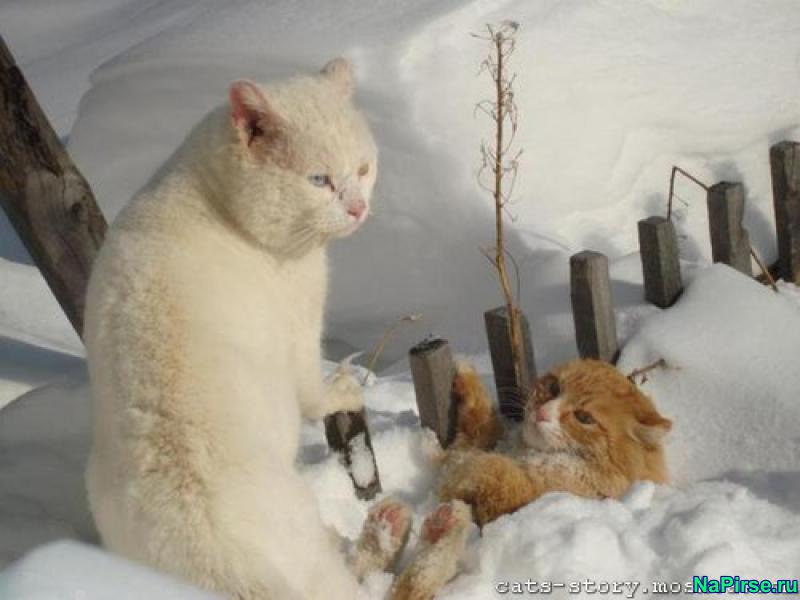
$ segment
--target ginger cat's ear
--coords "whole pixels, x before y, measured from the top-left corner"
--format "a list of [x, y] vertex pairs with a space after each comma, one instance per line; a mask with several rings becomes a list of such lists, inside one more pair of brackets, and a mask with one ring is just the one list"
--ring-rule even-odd
[[354, 82], [353, 69], [351, 63], [346, 59], [341, 57], [337, 57], [328, 62], [321, 70], [321, 75], [327, 79], [348, 99], [352, 96], [354, 88]]
[[258, 138], [270, 139], [278, 133], [283, 120], [275, 111], [260, 88], [254, 82], [247, 80], [239, 80], [232, 84], [229, 92], [232, 122], [243, 144], [248, 147]]
[[663, 417], [654, 410], [638, 416], [632, 431], [634, 438], [641, 442], [647, 448], [656, 448], [670, 431], [672, 427], [672, 421]]

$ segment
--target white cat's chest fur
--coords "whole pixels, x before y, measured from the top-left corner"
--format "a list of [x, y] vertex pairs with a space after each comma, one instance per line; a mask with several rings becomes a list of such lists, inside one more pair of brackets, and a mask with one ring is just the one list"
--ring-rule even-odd
[[[281, 263], [240, 240], [232, 241], [228, 231], [197, 229], [189, 243], [194, 249], [191, 260], [196, 262], [197, 271], [184, 281], [187, 271], [182, 268], [174, 274], [178, 293], [184, 292], [183, 304], [187, 319], [202, 322], [214, 321], [208, 328], [189, 330], [188, 335], [198, 338], [188, 342], [196, 351], [207, 354], [206, 358], [194, 357], [195, 364], [206, 362], [209, 370], [217, 370], [230, 361], [239, 362], [250, 380], [249, 385], [258, 386], [260, 401], [249, 402], [251, 394], [239, 394], [236, 381], [231, 377], [231, 390], [226, 393], [224, 415], [235, 422], [234, 438], [248, 438], [248, 447], [253, 450], [252, 442], [270, 452], [276, 452], [285, 460], [294, 461], [297, 449], [300, 418], [300, 401], [312, 401], [303, 397], [311, 381], [317, 382], [319, 375], [318, 362], [308, 359], [319, 355], [326, 282], [326, 251], [320, 248], [299, 259]], [[275, 394], [276, 372], [281, 373], [287, 387]], [[282, 432], [271, 429], [266, 436], [264, 423], [281, 423]], [[314, 390], [307, 393], [321, 393], [321, 387], [312, 384]]]
[[[143, 262], [138, 268], [153, 273], [141, 279], [168, 282], [168, 287], [142, 285], [116, 307], [121, 314], [105, 313], [108, 318], [124, 321], [128, 305], [151, 306], [158, 312], [168, 307], [160, 301], [180, 308], [174, 321], [165, 320], [159, 327], [173, 328], [180, 339], [181, 378], [198, 393], [185, 390], [197, 405], [186, 408], [205, 413], [228, 448], [240, 445], [250, 460], [258, 460], [257, 448], [288, 461], [294, 461], [298, 442], [301, 402], [320, 401], [304, 396], [323, 393], [318, 383], [320, 343], [327, 277], [325, 248], [316, 248], [300, 258], [280, 261], [233, 233], [226, 224], [204, 213], [194, 186], [175, 181], [169, 187], [169, 200], [156, 196], [139, 201], [143, 208], [121, 216], [121, 248], [130, 243], [123, 260], [108, 268], [120, 270], [119, 277], [126, 277], [133, 270], [130, 261]], [[164, 234], [144, 242], [124, 240], [128, 220], [134, 229], [145, 221], [157, 219]], [[126, 336], [137, 334], [119, 329], [118, 344], [127, 344]], [[135, 295], [166, 294], [152, 303]], [[265, 433], [265, 423], [281, 423], [280, 427]], [[159, 323], [162, 314], [138, 315]], [[186, 218], [191, 209], [199, 218]], [[103, 289], [94, 294], [102, 297]], [[214, 388], [216, 396], [207, 392]]]

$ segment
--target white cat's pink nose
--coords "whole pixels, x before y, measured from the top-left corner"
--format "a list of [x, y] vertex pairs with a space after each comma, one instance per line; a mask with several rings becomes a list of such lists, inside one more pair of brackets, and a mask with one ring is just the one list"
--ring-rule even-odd
[[541, 422], [549, 420], [549, 415], [544, 405], [537, 407], [536, 414], [536, 422]]
[[347, 209], [347, 214], [353, 217], [357, 220], [361, 220], [367, 209], [366, 203], [360, 199], [350, 203]]

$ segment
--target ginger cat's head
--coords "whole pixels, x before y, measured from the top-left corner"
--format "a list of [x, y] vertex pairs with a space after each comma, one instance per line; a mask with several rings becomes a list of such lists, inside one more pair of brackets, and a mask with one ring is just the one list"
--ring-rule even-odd
[[232, 83], [228, 107], [224, 107], [223, 151], [215, 154], [224, 205], [220, 208], [247, 236], [276, 253], [285, 255], [300, 254], [311, 247], [354, 232], [367, 219], [377, 168], [377, 149], [365, 120], [352, 104], [353, 80], [351, 65], [340, 57], [329, 62], [317, 76], [295, 78], [264, 86], [245, 80]]
[[665, 483], [667, 476], [663, 453], [662, 440], [673, 424], [658, 413], [651, 400], [613, 366], [603, 362], [592, 360], [577, 360], [557, 368], [539, 379], [527, 407], [521, 436], [525, 444], [537, 450], [564, 450], [571, 451], [594, 462], [619, 471], [630, 479], [647, 479]]

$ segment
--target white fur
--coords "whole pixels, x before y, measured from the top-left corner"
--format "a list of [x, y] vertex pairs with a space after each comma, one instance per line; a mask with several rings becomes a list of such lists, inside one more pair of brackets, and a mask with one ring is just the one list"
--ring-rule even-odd
[[[118, 217], [95, 264], [89, 288], [85, 332], [94, 407], [93, 443], [87, 474], [89, 501], [104, 544], [113, 550], [237, 599], [355, 599], [358, 585], [330, 533], [323, 527], [314, 495], [294, 468], [301, 417], [319, 418], [335, 410], [360, 408], [360, 388], [342, 372], [325, 393], [320, 372], [320, 341], [326, 285], [325, 243], [353, 231], [363, 220], [347, 214], [348, 203], [356, 199], [368, 204], [376, 173], [375, 147], [366, 125], [349, 100], [341, 63], [319, 76], [298, 78], [259, 89], [248, 108], [280, 130], [279, 149], [271, 155], [258, 139], [248, 146], [248, 133], [226, 105], [212, 112], [188, 137], [182, 147]], [[314, 187], [307, 176], [328, 173], [337, 190]], [[362, 164], [370, 165], [366, 175], [357, 176]]]

